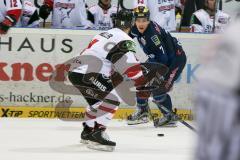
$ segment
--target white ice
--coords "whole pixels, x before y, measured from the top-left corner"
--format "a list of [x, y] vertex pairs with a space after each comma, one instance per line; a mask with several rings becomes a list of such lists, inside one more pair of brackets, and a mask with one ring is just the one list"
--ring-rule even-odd
[[[106, 152], [91, 150], [84, 145], [79, 143], [81, 128], [82, 130], [81, 122], [70, 122], [54, 119], [14, 119], [0, 118], [0, 160], [129, 160], [187, 160], [194, 159], [194, 143], [196, 135], [190, 130], [178, 122], [178, 127], [174, 128], [154, 128], [152, 123], [134, 126], [128, 126], [125, 121], [114, 120], [111, 122], [107, 131], [111, 139], [117, 142], [116, 150], [113, 152]], [[165, 137], [158, 137], [157, 133], [164, 133]]]

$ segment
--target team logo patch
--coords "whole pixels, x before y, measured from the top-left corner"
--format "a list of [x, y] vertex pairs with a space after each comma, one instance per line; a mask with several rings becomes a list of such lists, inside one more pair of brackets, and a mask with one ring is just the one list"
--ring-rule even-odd
[[161, 43], [157, 35], [155, 35], [151, 37], [151, 39], [154, 43], [156, 46], [160, 45]]

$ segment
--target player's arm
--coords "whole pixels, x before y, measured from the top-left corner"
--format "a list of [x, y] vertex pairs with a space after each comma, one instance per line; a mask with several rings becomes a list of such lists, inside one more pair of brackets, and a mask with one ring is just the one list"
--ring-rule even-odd
[[136, 58], [133, 52], [128, 52], [126, 55], [127, 59], [127, 63], [133, 65], [131, 65], [125, 69], [124, 73], [122, 74], [125, 76], [129, 79], [133, 80], [135, 82], [135, 86], [137, 86], [142, 85], [146, 83], [146, 79], [144, 77], [143, 71], [141, 65], [141, 64]]
[[191, 24], [190, 28], [190, 32], [204, 32], [204, 27], [203, 27], [201, 22], [200, 21], [197, 17], [197, 16], [193, 14], [191, 18], [190, 26]]
[[93, 5], [92, 7], [87, 8], [87, 19], [93, 23], [94, 24], [95, 23], [95, 19], [94, 15], [96, 14], [96, 9]]
[[21, 4], [20, 0], [7, 0], [5, 6], [6, 4], [6, 14], [5, 19], [1, 22], [0, 23], [0, 34], [6, 34], [9, 29], [13, 26], [15, 26], [18, 21], [20, 18], [22, 10], [22, 2]]
[[135, 56], [136, 48], [136, 43], [135, 45], [134, 41], [128, 40], [127, 40], [119, 42], [115, 47], [113, 47], [106, 58], [114, 64], [114, 71], [112, 78], [117, 82], [113, 84], [120, 84], [123, 79], [123, 77], [127, 79], [132, 80], [135, 82], [135, 86], [139, 85], [141, 83], [140, 81], [142, 77], [143, 79], [143, 74], [142, 69], [140, 63]]
[[53, 9], [53, 0], [44, 0], [43, 4], [39, 9], [39, 15], [41, 18], [45, 20], [46, 19], [47, 19]]
[[22, 26], [25, 27], [39, 27], [39, 17], [37, 9], [32, 2], [31, 2], [27, 0], [25, 0], [23, 4], [23, 8], [22, 19], [21, 18], [22, 22]]
[[182, 8], [184, 6], [182, 5], [180, 0], [174, 0], [175, 6], [179, 8]]

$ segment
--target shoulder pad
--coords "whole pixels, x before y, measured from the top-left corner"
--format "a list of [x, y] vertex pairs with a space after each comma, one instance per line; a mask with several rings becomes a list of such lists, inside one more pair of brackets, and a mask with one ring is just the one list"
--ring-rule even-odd
[[107, 59], [111, 61], [113, 63], [114, 63], [118, 60], [128, 52], [130, 51], [132, 52], [136, 52], [136, 45], [134, 41], [129, 40], [125, 40], [120, 42], [110, 50], [106, 58]]
[[136, 52], [136, 46], [135, 42], [134, 42], [130, 40], [124, 40], [126, 41], [121, 41], [119, 44], [119, 49], [124, 52], [133, 51], [131, 52]]

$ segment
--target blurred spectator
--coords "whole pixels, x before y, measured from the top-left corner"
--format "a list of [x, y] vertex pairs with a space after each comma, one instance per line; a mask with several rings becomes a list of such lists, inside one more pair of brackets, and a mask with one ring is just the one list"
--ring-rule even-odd
[[221, 37], [212, 51], [205, 52], [205, 62], [202, 66], [202, 71], [198, 75], [199, 84], [196, 93], [197, 120], [198, 126], [198, 144], [196, 150], [196, 160], [240, 160], [240, 88], [240, 47], [239, 43], [240, 29], [240, 22], [239, 22], [228, 29], [223, 37]]
[[111, 0], [99, 0], [97, 5], [95, 5], [89, 8], [89, 9], [91, 20], [94, 24], [94, 28], [100, 30], [107, 30], [113, 28], [113, 24], [112, 20], [111, 15], [117, 12], [117, 7], [112, 5], [111, 4]]
[[87, 19], [87, 13], [85, 5], [86, 5], [85, 0], [44, 0], [44, 4], [40, 7], [39, 11], [39, 15], [43, 20], [47, 19], [51, 12], [52, 11], [53, 11], [52, 16], [52, 27], [55, 28], [63, 28], [80, 29], [84, 29], [91, 28], [93, 24], [88, 20]]
[[176, 31], [175, 7], [178, 7], [178, 10], [181, 10], [182, 6], [180, 2], [180, 0], [134, 0], [135, 6], [136, 6], [139, 4], [144, 4], [149, 8], [151, 17], [150, 18], [151, 20], [156, 22], [163, 28], [168, 31]]
[[[213, 32], [213, 28], [214, 30], [214, 32], [222, 32], [226, 27], [229, 23], [230, 19], [230, 16], [222, 11], [217, 9], [216, 7], [216, 0], [205, 0], [205, 2], [204, 9], [201, 9], [193, 13], [191, 20], [191, 24], [190, 29], [191, 27], [191, 32], [197, 32], [206, 33]], [[214, 28], [215, 26], [215, 30]], [[217, 13], [216, 11], [217, 10]]]
[[22, 10], [22, 4], [20, 0], [0, 0], [0, 34], [6, 34], [10, 28], [16, 25], [20, 18]]
[[188, 27], [189, 29], [191, 17], [193, 13], [197, 10], [203, 9], [204, 7], [204, 1], [206, 0], [183, 0], [185, 1], [181, 3], [184, 3], [184, 10], [181, 22], [181, 26], [186, 27]]
[[27, 1], [29, 0], [24, 0], [23, 5], [23, 10], [21, 19], [22, 25], [22, 27], [29, 27], [34, 28], [39, 27], [39, 17], [37, 9], [32, 3], [33, 2]]

